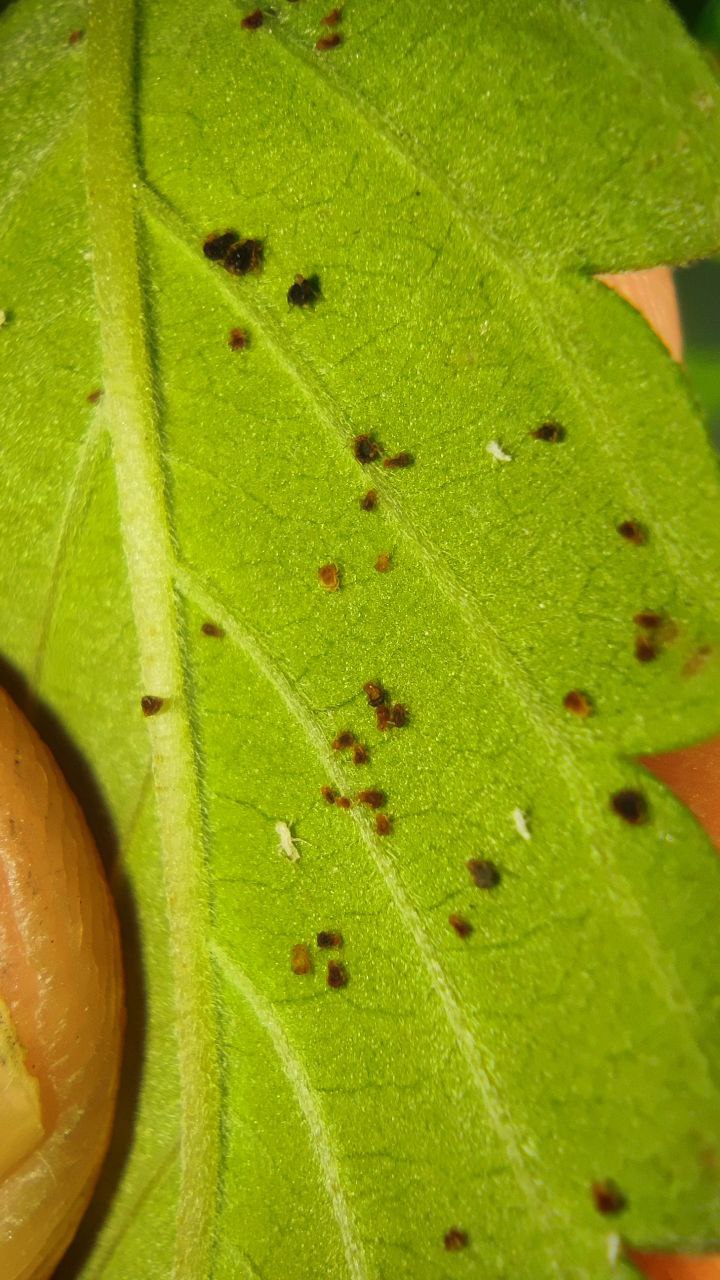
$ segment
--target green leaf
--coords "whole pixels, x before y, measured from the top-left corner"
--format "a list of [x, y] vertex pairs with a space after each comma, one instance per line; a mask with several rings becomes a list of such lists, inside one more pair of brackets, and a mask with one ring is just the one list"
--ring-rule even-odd
[[[634, 763], [634, 756], [717, 732], [720, 625], [717, 470], [682, 376], [639, 315], [591, 275], [689, 259], [720, 245], [720, 103], [713, 77], [670, 9], [658, 0], [510, 3], [348, 0], [338, 48], [316, 50], [324, 4], [280, 0], [255, 31], [228, 0], [98, 0], [89, 17], [79, 0], [15, 0], [2, 13], [0, 64], [4, 116], [0, 359], [3, 379], [2, 640], [11, 688], [26, 686], [39, 724], [85, 802], [110, 868], [124, 920], [130, 1014], [125, 1083], [115, 1143], [95, 1211], [62, 1274], [77, 1280], [283, 1278], [606, 1277], [608, 1232], [676, 1247], [718, 1236], [718, 974], [712, 951], [720, 900], [718, 868], [708, 841], [682, 806]], [[203, 257], [203, 238], [227, 227], [264, 242], [263, 269], [237, 278]], [[370, 809], [327, 805], [321, 787], [386, 792], [393, 833], [378, 837]], [[380, 732], [362, 686], [376, 679], [409, 711], [409, 724]], [[408, 469], [361, 465], [350, 445], [364, 432], [415, 460]], [[596, 1213], [590, 1185], [611, 1177], [628, 1200], [619, 1223]], [[635, 614], [661, 613], [655, 661], [637, 661]], [[623, 788], [643, 792], [648, 822], [627, 824], [609, 802]], [[465, 865], [489, 857], [503, 877], [493, 890], [475, 888]], [[320, 278], [314, 307], [287, 304], [295, 275]], [[346, 728], [370, 749], [361, 767], [330, 744]], [[585, 691], [595, 714], [579, 718], [562, 705], [569, 691]], [[292, 973], [291, 947], [309, 946], [314, 972]], [[342, 932], [342, 952], [316, 948], [320, 930]], [[341, 589], [324, 591], [317, 569], [336, 563]], [[328, 958], [344, 964], [347, 986], [327, 985]], [[616, 532], [629, 519], [648, 532], [641, 546]], [[281, 851], [277, 824], [296, 840], [296, 862]], [[532, 435], [549, 421], [565, 429], [556, 443]], [[142, 717], [141, 695], [166, 699], [157, 715]], [[466, 1249], [444, 1248], [450, 1229], [468, 1233]], [[231, 328], [249, 333], [246, 350], [228, 346]], [[473, 924], [469, 938], [454, 932], [450, 914]], [[369, 487], [379, 494], [374, 512], [359, 505]]]

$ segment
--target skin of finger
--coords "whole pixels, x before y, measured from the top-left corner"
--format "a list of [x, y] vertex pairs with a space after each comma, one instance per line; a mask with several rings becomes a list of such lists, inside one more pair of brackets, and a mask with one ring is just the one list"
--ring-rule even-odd
[[[720, 737], [706, 743], [652, 757], [641, 757], [641, 763], [674, 792], [696, 816], [720, 850]], [[647, 271], [598, 277], [640, 311], [677, 361], [682, 361], [683, 347], [679, 309], [671, 271], [664, 266]], [[640, 1252], [628, 1248], [627, 1257], [648, 1280], [720, 1280], [720, 1255], [691, 1256]]]

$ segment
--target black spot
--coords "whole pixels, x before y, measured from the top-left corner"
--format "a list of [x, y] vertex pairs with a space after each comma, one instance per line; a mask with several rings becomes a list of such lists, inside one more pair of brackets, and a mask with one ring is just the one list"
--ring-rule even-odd
[[223, 265], [230, 274], [237, 275], [245, 275], [252, 271], [259, 270], [262, 264], [264, 249], [263, 242], [256, 239], [249, 238], [244, 240], [236, 240], [227, 250], [223, 259]]
[[638, 661], [642, 663], [648, 663], [654, 660], [658, 657], [658, 650], [654, 642], [648, 637], [640, 635], [636, 637], [635, 644], [635, 655]]
[[212, 233], [205, 240], [203, 246], [203, 252], [205, 257], [212, 261], [222, 261], [230, 248], [238, 239], [237, 233], [233, 230], [228, 230], [222, 233]]
[[466, 866], [472, 880], [477, 888], [485, 890], [490, 890], [499, 884], [501, 877], [499, 869], [491, 860], [482, 858], [467, 860]]
[[647, 532], [639, 522], [632, 519], [621, 521], [617, 528], [617, 532], [626, 540], [636, 545], [643, 545], [648, 541], [648, 536]]
[[301, 308], [313, 307], [321, 298], [321, 289], [319, 277], [316, 275], [306, 278], [298, 274], [289, 289], [287, 295], [288, 304]]
[[257, 9], [247, 14], [241, 21], [241, 28], [251, 31], [256, 30], [263, 25], [264, 17], [261, 9]]
[[595, 1207], [599, 1213], [608, 1216], [614, 1216], [619, 1214], [627, 1208], [627, 1200], [623, 1193], [612, 1180], [608, 1179], [601, 1182], [593, 1182], [591, 1189], [592, 1196]]
[[340, 961], [330, 960], [328, 964], [327, 975], [327, 985], [333, 989], [341, 989], [347, 986], [349, 981], [349, 977], [344, 965]]
[[546, 422], [531, 432], [532, 437], [537, 440], [555, 444], [564, 441], [566, 437], [566, 432], [564, 427], [557, 423], [553, 422]]
[[343, 937], [339, 932], [333, 931], [319, 931], [316, 937], [316, 942], [319, 949], [338, 949], [343, 947]]
[[610, 804], [613, 811], [626, 822], [632, 825], [641, 825], [647, 822], [649, 818], [649, 810], [647, 800], [641, 792], [633, 789], [623, 789], [611, 795]]
[[444, 1246], [446, 1251], [451, 1252], [459, 1252], [467, 1248], [469, 1241], [468, 1233], [464, 1230], [457, 1227], [452, 1227], [445, 1233], [444, 1240]]
[[165, 703], [165, 699], [161, 697], [153, 695], [144, 695], [141, 699], [141, 708], [144, 716], [148, 717], [156, 715], [163, 707]]
[[355, 437], [352, 443], [352, 447], [355, 458], [363, 465], [367, 465], [378, 460], [381, 455], [381, 446], [368, 434], [363, 434]]

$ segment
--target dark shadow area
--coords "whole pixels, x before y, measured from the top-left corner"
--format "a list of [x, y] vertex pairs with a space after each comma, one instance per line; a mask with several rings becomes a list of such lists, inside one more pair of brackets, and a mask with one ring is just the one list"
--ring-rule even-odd
[[692, 30], [707, 4], [707, 0], [671, 0], [673, 7], [678, 13], [688, 27]]
[[[116, 872], [113, 876], [113, 891], [120, 922], [126, 989], [127, 1024], [120, 1078], [120, 1090], [111, 1142], [93, 1199], [74, 1242], [54, 1276], [54, 1280], [75, 1280], [85, 1264], [112, 1203], [133, 1143], [144, 1059], [146, 1015], [146, 997], [136, 905], [128, 882]], [[0, 683], [27, 716], [53, 755], [80, 804], [106, 870], [111, 871], [116, 866], [119, 849], [118, 835], [100, 788], [89, 764], [52, 710], [32, 693], [23, 674], [0, 656]]]
[[711, 438], [720, 452], [720, 260], [714, 259], [697, 262], [690, 266], [677, 269], [674, 273], [681, 313], [685, 347], [684, 361], [691, 386], [706, 417]]

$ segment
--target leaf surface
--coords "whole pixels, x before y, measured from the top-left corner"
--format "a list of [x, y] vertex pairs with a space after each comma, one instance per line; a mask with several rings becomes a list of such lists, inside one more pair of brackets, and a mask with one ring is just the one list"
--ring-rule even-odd
[[[607, 1275], [606, 1235], [619, 1224], [597, 1214], [590, 1187], [611, 1177], [628, 1201], [619, 1226], [633, 1241], [675, 1249], [718, 1236], [718, 967], [713, 958], [720, 874], [707, 840], [686, 811], [632, 759], [717, 732], [720, 667], [720, 508], [716, 467], [681, 374], [639, 315], [591, 277], [709, 253], [720, 243], [720, 100], [711, 74], [667, 6], [653, 2], [349, 3], [337, 47], [318, 51], [323, 5], [279, 3], [253, 31], [230, 2], [99, 0], [89, 16], [75, 0], [16, 0], [3, 12], [0, 57], [8, 145], [2, 150], [3, 304], [2, 639], [10, 683], [26, 682], [42, 726], [94, 817], [124, 915], [131, 997], [127, 1074], [115, 1146], [97, 1208], [64, 1273], [86, 1280], [353, 1277], [588, 1279]], [[263, 269], [238, 278], [203, 256], [204, 237], [229, 228], [264, 242]], [[328, 805], [320, 788], [383, 790], [393, 831], [378, 836], [370, 807]], [[407, 725], [380, 732], [362, 685], [376, 679], [409, 711]], [[411, 467], [359, 463], [352, 441], [367, 432]], [[641, 791], [648, 821], [627, 824], [609, 802], [620, 790]], [[297, 275], [320, 282], [314, 307], [291, 307], [286, 295]], [[498, 865], [500, 885], [478, 890], [465, 864], [482, 857]], [[346, 729], [369, 748], [363, 766], [331, 743]], [[563, 706], [569, 691], [583, 692], [593, 713], [578, 717]], [[307, 945], [313, 972], [292, 972], [291, 948]], [[341, 589], [324, 590], [317, 570], [337, 564]], [[342, 951], [318, 949], [317, 932], [340, 931]], [[343, 963], [347, 985], [328, 986], [328, 960]], [[630, 520], [647, 535], [640, 546], [617, 531]], [[142, 718], [141, 696], [165, 699], [157, 714]], [[648, 633], [632, 619], [651, 611], [663, 621]], [[549, 422], [563, 427], [556, 442], [532, 434]], [[653, 648], [653, 661], [637, 660], [637, 635]], [[250, 338], [244, 351], [228, 344], [238, 327]]]

